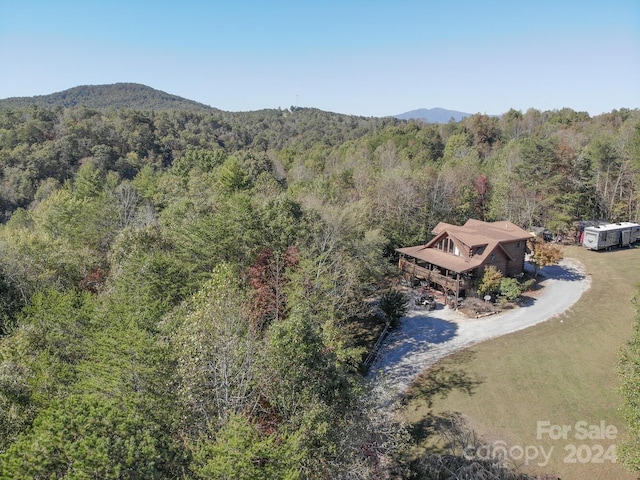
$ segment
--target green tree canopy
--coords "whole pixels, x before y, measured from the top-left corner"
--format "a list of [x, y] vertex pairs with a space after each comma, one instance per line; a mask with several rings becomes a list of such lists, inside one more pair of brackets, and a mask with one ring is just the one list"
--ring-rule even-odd
[[162, 461], [161, 426], [151, 423], [137, 412], [134, 406], [117, 399], [88, 395], [72, 395], [62, 400], [56, 400], [36, 417], [32, 427], [26, 431], [0, 457], [0, 477], [18, 479], [51, 478], [82, 479], [91, 478], [118, 479], [167, 478], [160, 474]]

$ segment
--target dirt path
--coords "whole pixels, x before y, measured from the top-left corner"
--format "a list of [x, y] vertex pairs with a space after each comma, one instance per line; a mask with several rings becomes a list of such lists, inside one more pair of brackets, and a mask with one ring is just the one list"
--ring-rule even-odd
[[590, 279], [586, 274], [583, 265], [573, 259], [565, 259], [559, 265], [543, 268], [538, 276], [542, 288], [540, 293], [529, 305], [495, 315], [478, 319], [470, 319], [452, 309], [441, 307], [433, 311], [413, 310], [401, 320], [401, 326], [390, 335], [381, 347], [378, 357], [370, 369], [369, 377], [375, 379], [382, 375], [385, 379], [385, 385], [399, 394], [405, 391], [416, 377], [426, 368], [449, 354], [486, 340], [526, 328], [557, 316], [568, 310], [590, 286]]

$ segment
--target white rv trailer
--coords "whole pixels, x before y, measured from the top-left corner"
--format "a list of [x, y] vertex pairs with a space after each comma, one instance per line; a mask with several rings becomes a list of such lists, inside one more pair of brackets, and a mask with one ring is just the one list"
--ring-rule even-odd
[[587, 227], [584, 230], [582, 244], [587, 248], [593, 250], [601, 250], [627, 246], [640, 240], [640, 224], [628, 222], [621, 222], [619, 223]]

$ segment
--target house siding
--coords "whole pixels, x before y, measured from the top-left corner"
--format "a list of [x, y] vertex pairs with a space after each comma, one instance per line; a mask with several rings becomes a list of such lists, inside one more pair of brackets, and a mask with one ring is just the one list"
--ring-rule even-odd
[[483, 275], [485, 269], [489, 266], [493, 266], [504, 275], [505, 275], [507, 271], [507, 267], [509, 260], [503, 252], [496, 249], [489, 257], [485, 263], [481, 275]]
[[521, 274], [524, 269], [524, 263], [526, 243], [525, 241], [518, 241], [516, 242], [502, 243], [503, 247], [515, 261], [508, 261], [503, 272], [507, 276], [515, 276]]

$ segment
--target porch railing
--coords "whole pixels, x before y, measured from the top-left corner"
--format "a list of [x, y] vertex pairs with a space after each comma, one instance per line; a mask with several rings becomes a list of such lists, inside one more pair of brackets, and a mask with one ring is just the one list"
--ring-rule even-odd
[[469, 289], [469, 282], [464, 279], [455, 279], [428, 268], [420, 266], [401, 257], [399, 264], [400, 270], [410, 274], [417, 278], [426, 280], [442, 286], [452, 291]]

